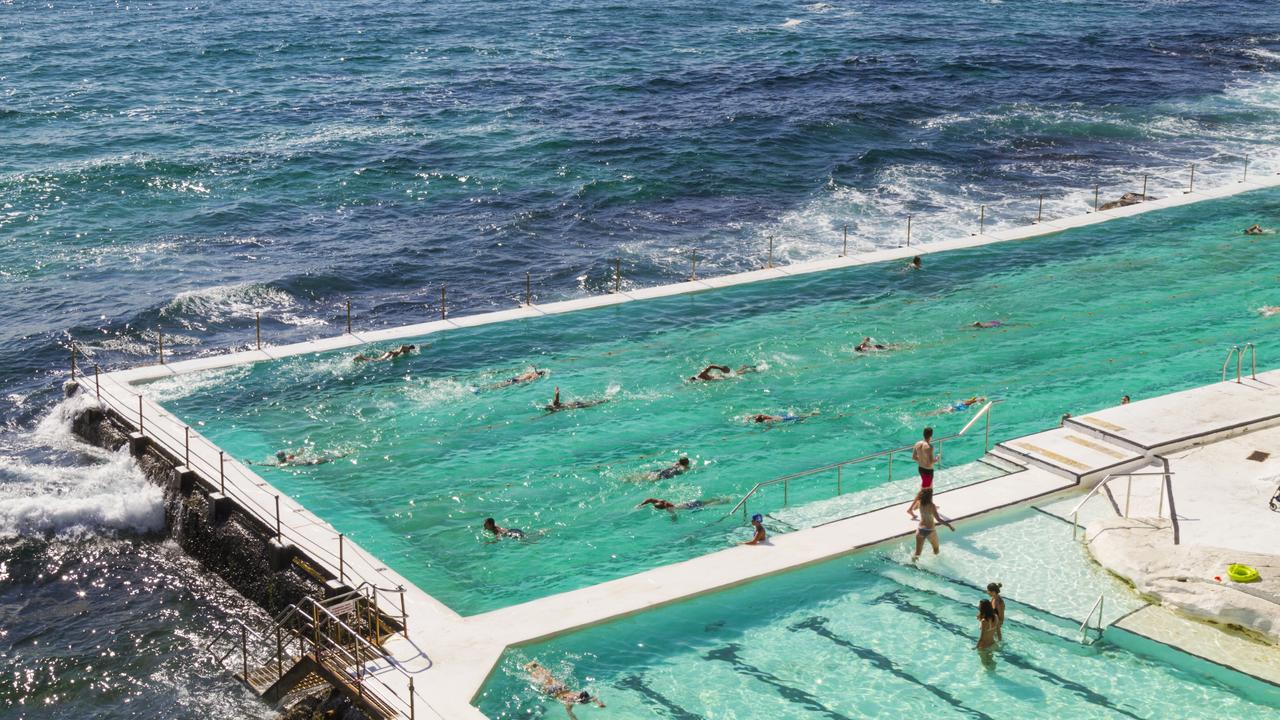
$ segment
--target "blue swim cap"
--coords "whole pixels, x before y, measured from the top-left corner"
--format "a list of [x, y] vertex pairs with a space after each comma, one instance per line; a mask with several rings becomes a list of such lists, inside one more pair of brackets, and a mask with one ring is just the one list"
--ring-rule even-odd
[[764, 517], [760, 514], [754, 514], [751, 519], [753, 523], [762, 523]]

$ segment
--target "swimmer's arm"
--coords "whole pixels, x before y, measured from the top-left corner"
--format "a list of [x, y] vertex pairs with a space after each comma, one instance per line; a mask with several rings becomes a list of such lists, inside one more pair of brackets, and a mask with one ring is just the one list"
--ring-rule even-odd
[[947, 526], [950, 530], [955, 531], [954, 527], [948, 519], [940, 515], [940, 507], [934, 505], [934, 516], [937, 521], [942, 523]]

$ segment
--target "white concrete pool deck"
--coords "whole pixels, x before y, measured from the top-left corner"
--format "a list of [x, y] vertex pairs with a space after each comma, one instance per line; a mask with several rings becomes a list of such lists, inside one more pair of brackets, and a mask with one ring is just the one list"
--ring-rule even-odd
[[[351, 585], [364, 580], [384, 588], [404, 587], [408, 630], [385, 645], [403, 671], [414, 676], [416, 709], [422, 717], [483, 718], [470, 703], [507, 647], [541, 639], [887, 542], [898, 542], [913, 531], [903, 500], [898, 504], [828, 524], [775, 537], [762, 547], [735, 547], [616, 580], [471, 617], [461, 617], [353, 543], [343, 540], [343, 574]], [[1073, 490], [1107, 472], [1139, 465], [1158, 449], [1193, 445], [1280, 421], [1280, 373], [1270, 373], [1251, 384], [1218, 383], [1178, 394], [1174, 401], [1157, 398], [1088, 414], [1062, 428], [1005, 442], [996, 452], [1028, 469], [939, 494], [939, 505], [957, 521]], [[186, 424], [140, 394], [135, 384], [174, 375], [426, 335], [448, 329], [544, 315], [849, 266], [909, 258], [916, 255], [1021, 239], [1259, 188], [1280, 186], [1280, 177], [1269, 176], [1221, 188], [1174, 196], [1130, 207], [988, 234], [660, 287], [362, 333], [103, 374], [99, 378], [103, 404], [137, 429], [139, 397], [143, 405], [143, 432], [175, 451], [185, 443]], [[316, 564], [338, 575], [338, 531], [230, 456], [225, 458], [227, 496], [268, 526], [275, 526], [278, 500], [280, 534]], [[219, 486], [219, 448], [192, 431], [190, 465], [211, 488]], [[399, 698], [408, 698], [407, 675], [399, 672], [378, 672]], [[89, 376], [82, 384], [89, 395], [100, 389]], [[391, 592], [382, 601], [394, 605], [400, 596]]]

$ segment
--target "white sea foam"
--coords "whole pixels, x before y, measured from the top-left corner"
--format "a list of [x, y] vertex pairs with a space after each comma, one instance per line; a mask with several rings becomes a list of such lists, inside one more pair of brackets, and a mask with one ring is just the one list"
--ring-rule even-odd
[[158, 404], [180, 399], [242, 379], [250, 373], [252, 365], [241, 365], [233, 367], [181, 374], [147, 383], [143, 388], [148, 397]]
[[797, 27], [803, 23], [803, 20], [799, 19], [788, 18], [781, 25], [781, 27], [786, 28], [793, 28]]
[[283, 323], [296, 326], [321, 326], [329, 324], [325, 320], [300, 314], [302, 306], [293, 296], [282, 290], [255, 283], [245, 283], [233, 285], [216, 286], [178, 293], [161, 313], [191, 315], [212, 322], [223, 322], [230, 318], [252, 318], [259, 312]]
[[34, 462], [18, 457], [0, 457], [0, 537], [55, 534], [64, 535], [120, 531], [144, 532], [162, 529], [164, 525], [163, 493], [158, 487], [149, 483], [125, 449], [113, 453], [81, 442], [70, 431], [70, 421], [79, 411], [92, 404], [92, 398], [82, 395], [59, 404], [39, 424], [30, 437], [33, 446], [61, 451], [67, 464]]

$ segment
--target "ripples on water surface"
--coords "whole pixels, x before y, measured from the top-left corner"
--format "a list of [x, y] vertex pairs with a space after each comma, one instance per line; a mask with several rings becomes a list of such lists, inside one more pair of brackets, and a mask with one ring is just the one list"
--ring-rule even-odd
[[[834, 254], [846, 222], [855, 249], [898, 242], [908, 212], [919, 240], [968, 230], [981, 203], [994, 225], [1025, 222], [1043, 191], [1050, 215], [1085, 209], [1094, 182], [1136, 191], [1138, 168], [1154, 168], [1157, 195], [1184, 181], [1186, 163], [1197, 160], [1204, 183], [1226, 182], [1249, 151], [1255, 173], [1278, 169], [1271, 149], [1280, 115], [1280, 11], [1266, 2], [1171, 3], [1139, 2], [952, 3], [934, 2], [758, 2], [634, 4], [444, 2], [121, 4], [3, 3], [0, 7], [0, 275], [6, 301], [0, 325], [0, 551], [0, 659], [16, 684], [0, 688], [0, 709], [20, 717], [184, 715], [241, 702], [235, 685], [194, 671], [205, 611], [224, 622], [216, 588], [192, 586], [184, 561], [149, 535], [160, 527], [159, 503], [125, 461], [76, 445], [51, 413], [71, 338], [98, 362], [119, 366], [146, 360], [160, 327], [178, 357], [215, 352], [252, 339], [253, 312], [262, 311], [267, 337], [282, 342], [333, 332], [349, 296], [362, 326], [405, 323], [432, 314], [443, 282], [457, 311], [505, 306], [522, 291], [523, 272], [533, 271], [537, 296], [548, 300], [599, 291], [618, 257], [630, 284], [653, 284], [682, 276], [695, 246], [705, 274], [753, 267], [773, 236], [781, 260]], [[107, 656], [74, 625], [34, 606], [74, 607], [85, 623], [115, 626], [121, 646], [146, 647], [143, 658]], [[77, 574], [113, 579], [77, 603]], [[81, 692], [90, 677], [120, 678], [109, 693]], [[188, 614], [154, 611], [160, 601], [193, 603]], [[179, 669], [206, 679], [178, 682]]]

